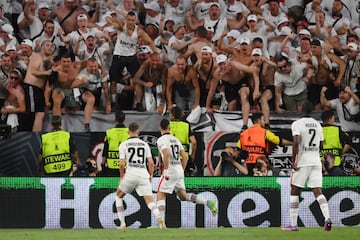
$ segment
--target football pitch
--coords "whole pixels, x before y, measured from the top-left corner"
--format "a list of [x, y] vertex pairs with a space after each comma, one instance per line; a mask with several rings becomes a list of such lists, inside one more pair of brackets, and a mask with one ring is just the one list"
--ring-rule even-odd
[[283, 232], [278, 228], [257, 228], [200, 228], [188, 229], [184, 228], [152, 229], [128, 229], [124, 231], [112, 229], [107, 229], [73, 230], [69, 229], [61, 230], [23, 229], [0, 229], [0, 240], [75, 240], [79, 239], [92, 240], [113, 240], [117, 239], [124, 240], [135, 240], [139, 239], [154, 240], [170, 239], [171, 240], [183, 240], [187, 239], [192, 240], [220, 240], [236, 239], [253, 240], [277, 240], [281, 239], [300, 240], [308, 239], [309, 240], [328, 240], [353, 239], [360, 234], [360, 227], [336, 227], [330, 232], [324, 232], [323, 228], [317, 227], [306, 228], [302, 227], [298, 232]]

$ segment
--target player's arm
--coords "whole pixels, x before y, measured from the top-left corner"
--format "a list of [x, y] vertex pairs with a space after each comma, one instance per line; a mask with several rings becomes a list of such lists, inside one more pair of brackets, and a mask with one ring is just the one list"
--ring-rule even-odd
[[170, 153], [169, 148], [164, 148], [161, 150], [163, 155], [163, 159], [161, 160], [163, 160], [164, 170], [167, 170], [169, 166]]
[[181, 149], [180, 152], [182, 166], [185, 171], [185, 169], [187, 164], [188, 158], [187, 160], [187, 155], [184, 149]]
[[292, 159], [292, 167], [295, 171], [297, 169], [296, 162], [299, 150], [299, 135], [294, 135], [293, 138], [293, 142]]
[[151, 178], [153, 176], [154, 168], [154, 162], [152, 157], [150, 156], [151, 157], [147, 157], [148, 165], [148, 171]]
[[125, 174], [125, 167], [126, 163], [125, 165], [126, 160], [124, 158], [120, 158], [119, 161], [119, 167], [120, 179], [124, 179], [123, 178]]
[[124, 143], [121, 143], [119, 147], [119, 169], [120, 179], [122, 180], [125, 174], [126, 160], [126, 148]]

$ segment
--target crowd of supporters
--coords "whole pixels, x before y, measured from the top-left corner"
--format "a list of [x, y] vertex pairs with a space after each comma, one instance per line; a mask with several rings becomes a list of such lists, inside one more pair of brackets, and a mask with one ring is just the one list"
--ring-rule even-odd
[[284, 115], [288, 111], [301, 111], [301, 105], [309, 99], [317, 110], [334, 110], [344, 132], [360, 131], [360, 74], [359, 39], [360, 35], [359, 2], [348, 0], [215, 0], [106, 0], [102, 1], [86, 0], [7, 0], [0, 5], [0, 95], [1, 123], [11, 125], [13, 131], [42, 131], [46, 111], [57, 117], [73, 111], [84, 111], [84, 127], [78, 131], [92, 132], [91, 121], [93, 112], [97, 110], [108, 114], [117, 110], [131, 110], [152, 112], [159, 115], [169, 112], [175, 105], [189, 112], [200, 107], [211, 113], [215, 110], [242, 111], [244, 131], [252, 112], [263, 112], [265, 127], [269, 128], [271, 111]]

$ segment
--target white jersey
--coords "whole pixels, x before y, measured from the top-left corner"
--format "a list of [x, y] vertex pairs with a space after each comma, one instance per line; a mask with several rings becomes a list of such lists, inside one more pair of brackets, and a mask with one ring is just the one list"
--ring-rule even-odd
[[138, 39], [138, 26], [135, 26], [135, 28], [131, 36], [128, 35], [126, 31], [126, 26], [123, 26], [123, 31], [119, 31], [117, 32], [118, 36], [115, 44], [114, 52], [113, 55], [126, 56], [132, 56], [136, 55]]
[[126, 175], [136, 176], [143, 178], [149, 178], [150, 176], [147, 169], [147, 158], [152, 157], [150, 148], [148, 144], [139, 138], [132, 137], [127, 140], [121, 143], [119, 147], [119, 159], [126, 159]]
[[163, 135], [157, 140], [157, 144], [159, 152], [161, 155], [162, 160], [164, 161], [164, 156], [162, 151], [165, 149], [168, 149], [170, 154], [168, 173], [170, 176], [174, 176], [174, 175], [178, 176], [183, 177], [184, 173], [184, 169], [182, 167], [182, 163], [180, 157], [180, 150], [184, 150], [183, 146], [179, 140], [174, 136], [169, 133]]
[[320, 153], [319, 155], [320, 149], [320, 142], [324, 140], [323, 135], [322, 127], [318, 121], [311, 117], [304, 117], [292, 123], [291, 128], [292, 132], [292, 136], [299, 135], [299, 150], [297, 158], [297, 167], [312, 166], [321, 166]]

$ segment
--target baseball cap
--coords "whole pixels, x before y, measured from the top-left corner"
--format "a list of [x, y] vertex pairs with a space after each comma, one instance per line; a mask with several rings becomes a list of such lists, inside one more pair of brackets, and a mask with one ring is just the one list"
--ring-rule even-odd
[[250, 39], [248, 38], [240, 38], [239, 43], [241, 44], [239, 45], [246, 43], [248, 45], [250, 45]]
[[84, 37], [85, 39], [89, 39], [87, 38], [91, 37], [95, 38], [95, 34], [91, 32], [87, 33]]
[[227, 33], [227, 37], [233, 37], [234, 39], [238, 39], [240, 36], [240, 32], [237, 30], [234, 29], [232, 30]]
[[252, 50], [252, 54], [250, 55], [257, 55], [262, 56], [262, 50], [259, 48], [255, 48]]
[[138, 50], [139, 53], [151, 54], [152, 52], [151, 48], [147, 45], [143, 45], [139, 47]]
[[11, 24], [7, 24], [9, 23], [2, 25], [1, 28], [3, 31], [9, 34], [12, 34], [14, 30], [14, 29]]
[[184, 23], [178, 22], [180, 23], [175, 23], [173, 27], [174, 34], [176, 32], [177, 32], [180, 27], [184, 27], [185, 26]]
[[28, 46], [31, 46], [29, 47], [33, 48], [33, 42], [29, 39], [25, 39], [20, 43]]
[[281, 23], [282, 24], [286, 22], [289, 22], [289, 19], [286, 17], [281, 17], [278, 22], [277, 25], [278, 27]]
[[40, 2], [38, 9], [44, 9], [42, 8], [49, 9], [49, 7], [47, 3], [43, 2], [41, 4]]
[[282, 27], [281, 30], [280, 35], [290, 35], [292, 32], [291, 28], [286, 26]]
[[216, 62], [219, 64], [223, 62], [227, 61], [227, 59], [226, 55], [222, 54], [218, 55], [216, 58]]
[[144, 6], [145, 9], [154, 10], [152, 11], [158, 12], [160, 11], [160, 7], [157, 1], [152, 1], [149, 3], [145, 3]]
[[84, 14], [80, 14], [77, 16], [77, 20], [84, 19], [88, 19], [86, 15]]
[[350, 43], [345, 47], [349, 50], [358, 51], [358, 46], [354, 43]]
[[6, 47], [6, 52], [11, 51], [16, 51], [16, 46], [12, 44], [8, 44]]
[[164, 25], [169, 21], [173, 21], [171, 22], [175, 23], [173, 19], [166, 18], [165, 20], [164, 18]]
[[214, 2], [210, 4], [210, 8], [213, 6], [218, 6], [216, 7], [220, 8], [220, 6], [218, 2]]
[[212, 55], [213, 52], [211, 47], [209, 46], [204, 46], [201, 48], [201, 52], [204, 53], [211, 53]]
[[301, 29], [298, 34], [301, 35], [301, 34], [304, 35], [311, 35], [311, 33], [306, 29]]
[[211, 32], [215, 32], [214, 28], [212, 26], [208, 26], [207, 25], [206, 30]]
[[251, 15], [248, 15], [247, 20], [248, 21], [257, 21], [257, 16], [253, 14], [249, 14]]
[[149, 25], [153, 25], [158, 31], [159, 29], [159, 24], [156, 22], [150, 22], [146, 24], [146, 26]]
[[315, 39], [311, 41], [310, 45], [315, 46], [321, 46], [321, 42], [317, 39]]

